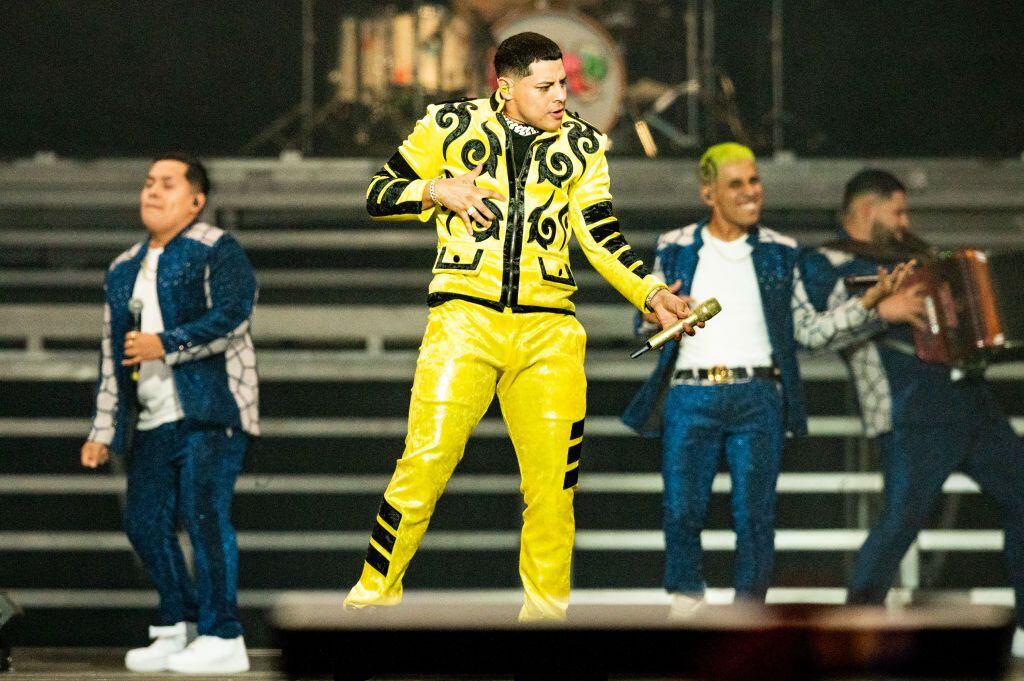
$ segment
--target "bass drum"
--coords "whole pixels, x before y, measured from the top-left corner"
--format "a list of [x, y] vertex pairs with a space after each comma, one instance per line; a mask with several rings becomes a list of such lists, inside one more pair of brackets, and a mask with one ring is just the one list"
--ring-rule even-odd
[[548, 10], [509, 15], [501, 20], [491, 29], [496, 44], [513, 35], [529, 31], [545, 35], [557, 43], [561, 49], [568, 82], [569, 98], [566, 107], [603, 132], [610, 132], [618, 118], [625, 90], [626, 76], [625, 65], [617, 45], [609, 34], [594, 20], [578, 12]]

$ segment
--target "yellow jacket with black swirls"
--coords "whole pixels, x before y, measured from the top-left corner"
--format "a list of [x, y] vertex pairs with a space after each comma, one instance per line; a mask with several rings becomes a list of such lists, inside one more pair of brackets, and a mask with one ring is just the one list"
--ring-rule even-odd
[[[374, 219], [434, 220], [438, 236], [437, 253], [427, 300], [432, 306], [457, 298], [512, 312], [551, 311], [571, 314], [575, 310], [570, 298], [577, 287], [570, 267], [568, 246], [571, 232], [575, 236], [593, 267], [636, 307], [642, 309], [649, 293], [664, 284], [654, 278], [623, 237], [613, 213], [606, 156], [606, 136], [567, 111], [558, 132], [542, 132], [534, 140], [515, 178], [508, 129], [500, 112], [503, 102], [494, 94], [489, 98], [433, 105], [385, 166], [373, 177], [367, 192], [367, 209]], [[434, 177], [453, 177], [465, 174], [482, 163], [484, 168], [475, 183], [509, 197], [508, 201], [483, 200], [497, 219], [487, 228], [474, 223], [474, 234], [469, 236], [459, 215], [440, 206], [421, 211], [424, 186]]]

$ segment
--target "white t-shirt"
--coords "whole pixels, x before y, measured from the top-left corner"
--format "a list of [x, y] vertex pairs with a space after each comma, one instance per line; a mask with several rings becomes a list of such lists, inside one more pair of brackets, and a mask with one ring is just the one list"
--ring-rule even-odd
[[[162, 359], [145, 361], [140, 365], [138, 384], [139, 413], [138, 430], [148, 430], [182, 419], [184, 415], [180, 405], [171, 369]], [[141, 328], [142, 333], [158, 333], [164, 330], [162, 316], [157, 293], [156, 278], [159, 258], [164, 248], [150, 248], [142, 262], [133, 290], [133, 297], [142, 301]]]
[[683, 336], [676, 367], [680, 369], [705, 369], [720, 365], [731, 367], [763, 367], [772, 365], [771, 347], [752, 255], [752, 247], [744, 236], [728, 242], [713, 237], [705, 226], [702, 233], [703, 240], [690, 294], [699, 303], [711, 297], [717, 298], [723, 309], [692, 337]]

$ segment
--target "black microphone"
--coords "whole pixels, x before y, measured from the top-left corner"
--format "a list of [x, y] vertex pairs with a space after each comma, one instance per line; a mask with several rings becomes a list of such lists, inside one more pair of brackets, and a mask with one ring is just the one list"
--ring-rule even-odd
[[[141, 332], [141, 318], [143, 307], [143, 302], [137, 298], [131, 298], [128, 304], [128, 307], [131, 318], [130, 332]], [[139, 377], [139, 365], [135, 365], [131, 374], [131, 379], [137, 382]]]
[[853, 275], [844, 277], [844, 285], [848, 288], [853, 288], [863, 286], [872, 286], [878, 283], [878, 274], [873, 275]]

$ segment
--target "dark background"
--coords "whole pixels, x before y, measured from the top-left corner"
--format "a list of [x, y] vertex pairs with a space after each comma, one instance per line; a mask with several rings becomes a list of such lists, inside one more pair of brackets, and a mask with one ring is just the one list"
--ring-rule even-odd
[[[7, 0], [0, 7], [0, 157], [8, 159], [46, 150], [82, 158], [148, 155], [171, 147], [192, 150], [208, 156], [233, 156], [262, 129], [299, 102], [301, 89], [301, 2], [297, 0], [81, 0], [77, 1]], [[1016, 157], [1024, 150], [1024, 2], [996, 2], [787, 0], [784, 17], [785, 148], [803, 156], [955, 156]], [[770, 149], [769, 1], [720, 0], [717, 4], [716, 68], [734, 81], [737, 91], [735, 106], [752, 143], [761, 151]], [[682, 79], [682, 0], [588, 1], [586, 11], [605, 23], [624, 52], [631, 79], [642, 75], [668, 83]], [[385, 4], [360, 0], [317, 0], [317, 103], [329, 100], [332, 90], [326, 75], [336, 64], [338, 23], [343, 15], [376, 12]], [[313, 147], [316, 154], [366, 154], [339, 135], [318, 134]], [[634, 153], [638, 150], [625, 124], [619, 124], [617, 153]], [[408, 130], [380, 128], [380, 147], [390, 149]], [[728, 128], [716, 121], [711, 142], [729, 137]], [[391, 3], [400, 10], [414, 3]]]

